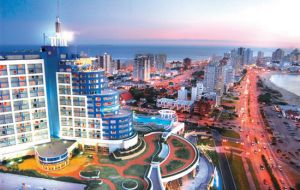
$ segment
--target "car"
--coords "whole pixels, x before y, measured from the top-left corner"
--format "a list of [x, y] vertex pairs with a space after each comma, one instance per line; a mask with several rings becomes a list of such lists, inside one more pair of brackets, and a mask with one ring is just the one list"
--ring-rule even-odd
[[260, 164], [260, 170], [264, 170], [265, 169], [263, 164]]
[[266, 179], [263, 179], [264, 186], [265, 185], [267, 185], [268, 184]]

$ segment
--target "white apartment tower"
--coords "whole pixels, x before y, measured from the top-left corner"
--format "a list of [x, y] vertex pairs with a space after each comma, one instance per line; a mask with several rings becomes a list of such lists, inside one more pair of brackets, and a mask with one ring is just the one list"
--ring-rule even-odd
[[112, 74], [113, 72], [113, 67], [114, 69], [112, 62], [112, 58], [110, 54], [104, 53], [103, 58], [103, 67], [104, 71], [108, 74]]
[[181, 88], [178, 92], [178, 100], [187, 100], [187, 89], [186, 91], [185, 87], [181, 87]]
[[37, 55], [11, 55], [0, 61], [0, 154], [0, 161], [12, 158], [26, 155], [31, 151], [33, 151], [33, 146], [44, 143], [50, 142], [50, 135], [48, 122], [47, 103], [44, 61]]
[[191, 92], [191, 101], [196, 101], [197, 100], [197, 96], [198, 92], [197, 87], [192, 87]]
[[205, 69], [205, 74], [204, 83], [205, 91], [208, 92], [214, 92], [215, 90], [216, 85], [217, 81], [217, 68], [216, 63], [211, 63], [207, 65]]
[[135, 80], [140, 81], [149, 81], [150, 79], [150, 72], [151, 64], [149, 56], [145, 55], [137, 55], [135, 59], [134, 65], [133, 76]]
[[230, 65], [226, 65], [225, 67], [224, 65], [223, 71], [224, 83], [225, 85], [229, 85], [234, 83], [235, 72], [234, 68]]
[[196, 87], [192, 87], [191, 96], [191, 100], [194, 101], [201, 99], [202, 94], [204, 90], [204, 87], [202, 82], [197, 82]]

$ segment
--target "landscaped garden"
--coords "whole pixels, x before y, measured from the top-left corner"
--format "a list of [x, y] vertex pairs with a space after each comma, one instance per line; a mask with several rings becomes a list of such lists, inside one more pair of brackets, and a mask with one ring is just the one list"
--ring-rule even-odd
[[161, 166], [162, 176], [168, 175], [172, 175], [172, 173], [174, 173], [178, 172], [187, 168], [193, 163], [195, 156], [196, 153], [193, 148], [188, 142], [184, 140], [179, 137], [173, 136], [172, 136], [168, 138], [167, 143], [169, 145], [170, 149], [170, 155], [175, 155], [169, 157], [165, 160], [162, 162]]
[[166, 142], [161, 142], [161, 133], [156, 134], [152, 134], [148, 136], [144, 136], [146, 147], [145, 151], [136, 157], [128, 160], [117, 160], [105, 153], [85, 152], [79, 152], [75, 157], [70, 160], [70, 164], [61, 170], [49, 171], [46, 172], [39, 167], [34, 158], [23, 159], [19, 162], [15, 160], [0, 168], [5, 172], [15, 173], [28, 176], [39, 177], [77, 183], [82, 183], [87, 185], [86, 190], [100, 190], [112, 189], [123, 190], [125, 187], [129, 189], [136, 187], [137, 183], [137, 190], [141, 190], [147, 188], [147, 183], [144, 177], [148, 170], [153, 156], [160, 152], [160, 147], [158, 143], [167, 143], [171, 154], [176, 156], [176, 158], [169, 157], [163, 162], [161, 167], [162, 171], [162, 176], [182, 171], [189, 167], [193, 162], [194, 164], [197, 152], [194, 151], [194, 147], [185, 140], [175, 136], [170, 136]]
[[185, 144], [180, 141], [176, 139], [172, 139], [172, 141], [171, 141], [174, 147], [185, 147]]
[[137, 176], [143, 178], [149, 166], [147, 165], [140, 165], [136, 164], [138, 165], [133, 165], [128, 168], [124, 171], [124, 174], [132, 176]]
[[188, 149], [184, 148], [180, 148], [179, 150], [178, 148], [175, 152], [176, 157], [182, 159], [189, 160], [190, 158], [190, 153]]
[[185, 163], [183, 161], [177, 160], [173, 160], [169, 162], [166, 166], [166, 170], [169, 172], [171, 172], [180, 168], [183, 166], [184, 166]]
[[[157, 139], [161, 135], [157, 134], [144, 137], [146, 144], [146, 148], [144, 152], [138, 156], [132, 159], [124, 161], [120, 160], [116, 160], [112, 157], [106, 154], [91, 152], [80, 152], [75, 157], [70, 160], [70, 164], [61, 170], [51, 171], [46, 172], [40, 168], [33, 157], [21, 160], [23, 161], [12, 160], [6, 163], [7, 164], [0, 167], [4, 172], [14, 173], [29, 176], [53, 179], [70, 182], [87, 184], [86, 190], [100, 190], [112, 189], [123, 190], [122, 186], [122, 182], [128, 178], [135, 180], [138, 184], [138, 190], [146, 188], [147, 183], [144, 179], [144, 175], [149, 167], [150, 162], [146, 162], [147, 159], [151, 159], [155, 152], [158, 151]], [[96, 177], [100, 173], [99, 179], [85, 179], [79, 176], [90, 177]]]

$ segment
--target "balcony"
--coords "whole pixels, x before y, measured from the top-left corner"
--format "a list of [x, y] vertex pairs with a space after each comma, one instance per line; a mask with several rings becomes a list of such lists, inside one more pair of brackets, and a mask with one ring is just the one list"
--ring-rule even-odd
[[34, 108], [40, 108], [45, 107], [45, 102], [44, 98], [40, 99], [35, 99], [31, 101], [31, 107]]
[[16, 133], [14, 131], [14, 125], [6, 125], [8, 126], [4, 126], [0, 127], [0, 136], [14, 135], [12, 134]]
[[14, 104], [14, 110], [16, 111], [29, 109], [29, 105], [27, 100], [22, 100], [20, 101], [14, 101], [13, 106]]
[[24, 88], [19, 88], [21, 89], [17, 89], [13, 90], [12, 95], [13, 99], [17, 99], [26, 98], [28, 97], [27, 90]]
[[35, 119], [42, 119], [47, 117], [46, 112], [45, 110], [41, 110], [37, 111], [36, 109], [36, 111], [32, 113], [32, 118]]
[[71, 90], [70, 87], [59, 86], [59, 94], [66, 95], [70, 95], [71, 94]]
[[34, 130], [40, 130], [48, 128], [47, 127], [47, 122], [40, 122], [39, 124], [35, 124], [34, 126]]
[[28, 67], [28, 73], [31, 74], [42, 73], [43, 72], [42, 68], [42, 64], [29, 64]]
[[27, 85], [26, 78], [25, 76], [22, 76], [18, 77], [12, 77], [11, 80], [11, 87], [25, 87]]
[[10, 94], [9, 90], [0, 90], [0, 101], [3, 100], [9, 100], [10, 98]]
[[70, 84], [71, 80], [70, 82], [70, 77], [68, 76], [59, 76], [58, 79], [58, 83], [61, 84]]
[[8, 74], [7, 70], [7, 66], [5, 65], [0, 65], [0, 76], [6, 76]]
[[12, 114], [3, 114], [5, 115], [0, 115], [0, 124], [6, 124], [13, 123], [13, 121]]
[[60, 105], [66, 105], [71, 106], [72, 105], [71, 98], [67, 97], [69, 98], [64, 97], [60, 97]]
[[44, 88], [42, 87], [31, 87], [30, 90], [30, 97], [38, 97], [46, 95], [44, 93]]
[[64, 107], [60, 108], [61, 115], [64, 116], [72, 116], [72, 112], [71, 108], [67, 108]]
[[32, 135], [30, 134], [25, 134], [27, 135], [23, 134], [21, 135], [19, 135], [17, 139], [18, 144], [22, 144], [32, 142]]
[[9, 78], [0, 78], [0, 88], [9, 88], [8, 79]]
[[20, 64], [18, 65], [11, 65], [9, 66], [10, 74], [11, 75], [18, 75], [25, 74], [25, 66], [24, 64]]
[[15, 137], [7, 137], [9, 138], [4, 138], [0, 139], [0, 148], [11, 146], [16, 144]]
[[30, 120], [30, 116], [29, 112], [23, 112], [19, 113], [15, 113], [15, 121], [18, 122], [26, 121]]
[[39, 85], [43, 85], [43, 80], [42, 76], [33, 76], [29, 78], [29, 85], [32, 86]]
[[0, 113], [9, 112], [11, 112], [12, 111], [11, 104], [10, 102], [2, 102], [4, 103], [0, 103]]
[[31, 127], [30, 123], [25, 123], [27, 124], [19, 124], [17, 127], [17, 131], [18, 133], [22, 133], [31, 131]]

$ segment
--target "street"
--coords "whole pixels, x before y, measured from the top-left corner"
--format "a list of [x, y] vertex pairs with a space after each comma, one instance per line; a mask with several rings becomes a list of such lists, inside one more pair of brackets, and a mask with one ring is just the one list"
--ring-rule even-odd
[[277, 166], [281, 165], [281, 161], [278, 160], [272, 149], [271, 145], [271, 140], [269, 134], [265, 129], [264, 123], [261, 116], [259, 109], [258, 97], [259, 93], [256, 84], [258, 72], [250, 68], [245, 79], [241, 83], [239, 90], [240, 94], [240, 101], [237, 107], [239, 117], [238, 119], [240, 123], [242, 129], [240, 132], [241, 138], [244, 142], [245, 155], [250, 159], [254, 167], [255, 172], [260, 183], [262, 189], [274, 188], [267, 171], [262, 168], [263, 163], [261, 158], [264, 154], [268, 160], [268, 163], [272, 166], [272, 170], [280, 185], [282, 189], [292, 187], [292, 185], [284, 171], [284, 168], [280, 168]]

